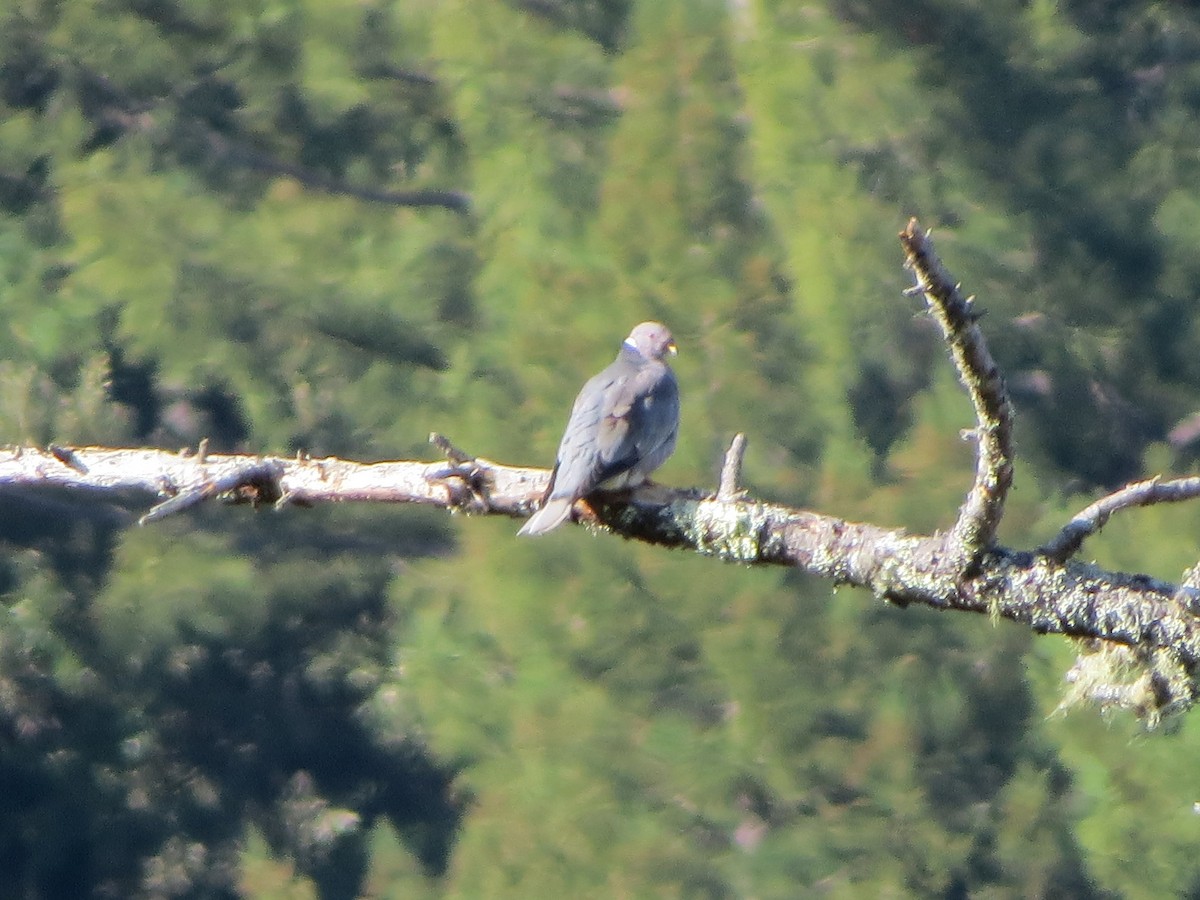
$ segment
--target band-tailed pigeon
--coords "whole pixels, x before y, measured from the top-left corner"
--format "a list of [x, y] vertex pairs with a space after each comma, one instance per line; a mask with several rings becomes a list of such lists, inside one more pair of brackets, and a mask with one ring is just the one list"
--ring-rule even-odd
[[662, 357], [677, 352], [671, 333], [662, 323], [646, 322], [634, 327], [614, 362], [586, 383], [577, 396], [558, 451], [556, 464], [540, 508], [518, 532], [522, 535], [538, 535], [551, 531], [567, 519], [575, 501], [597, 489], [619, 489], [639, 485], [668, 458], [675, 448], [679, 415], [679, 398], [675, 376]]

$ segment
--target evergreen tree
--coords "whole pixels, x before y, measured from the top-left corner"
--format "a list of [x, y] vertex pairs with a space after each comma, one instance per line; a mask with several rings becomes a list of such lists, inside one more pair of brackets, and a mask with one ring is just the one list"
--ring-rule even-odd
[[[747, 486], [760, 495], [917, 529], [945, 527], [972, 469], [957, 431], [969, 418], [934, 335], [904, 297], [893, 232], [912, 212], [935, 224], [957, 271], [991, 313], [985, 323], [1018, 402], [1025, 465], [1006, 526], [1034, 544], [1090, 489], [1189, 459], [1171, 427], [1197, 409], [1195, 143], [1200, 14], [1178, 3], [784, 2], [537, 0], [439, 2], [26, 3], [0, 11], [0, 424], [8, 442], [139, 444], [394, 458], [422, 455], [430, 429], [483, 456], [549, 464], [574, 392], [637, 320], [663, 318], [679, 337], [683, 419], [679, 451], [660, 476], [675, 484], [708, 484], [731, 431], [748, 432]], [[127, 509], [55, 496], [4, 494], [0, 569], [0, 896], [793, 896], [819, 889], [838, 896], [1153, 896], [1194, 891], [1192, 725], [1144, 741], [1084, 716], [1052, 718], [1069, 649], [985, 624], [898, 610], [794, 576], [727, 568], [574, 533], [520, 545], [509, 522], [449, 522], [421, 511], [207, 511], [137, 530]], [[1177, 572], [1194, 556], [1195, 511], [1158, 509], [1097, 539], [1096, 551], [1130, 569]]]

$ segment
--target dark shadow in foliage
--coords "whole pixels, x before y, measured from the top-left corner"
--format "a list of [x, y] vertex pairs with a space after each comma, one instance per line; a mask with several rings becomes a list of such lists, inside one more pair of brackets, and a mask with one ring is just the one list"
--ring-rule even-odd
[[215, 75], [210, 75], [199, 80], [184, 91], [178, 98], [177, 109], [180, 116], [197, 121], [221, 133], [230, 133], [236, 130], [235, 112], [243, 106], [242, 93], [236, 84]]
[[153, 852], [155, 840], [138, 813], [127, 805], [126, 784], [105, 774], [121, 771], [120, 748], [125, 720], [119, 699], [94, 685], [84, 691], [66, 692], [46, 668], [51, 647], [25, 641], [10, 632], [0, 643], [0, 680], [6, 699], [0, 707], [0, 791], [4, 812], [0, 819], [0, 897], [4, 900], [101, 896], [131, 896], [139, 879], [142, 858]]
[[125, 0], [124, 7], [131, 13], [153, 24], [163, 35], [172, 35], [198, 41], [219, 41], [223, 36], [223, 29], [216, 25], [205, 23], [196, 17], [188, 15], [185, 11], [187, 4], [172, 0]]
[[1059, 427], [1040, 434], [1040, 447], [1055, 465], [1080, 477], [1084, 483], [1076, 487], [1083, 489], [1096, 485], [1109, 490], [1114, 490], [1141, 476], [1144, 447], [1149, 441], [1163, 436], [1164, 429], [1155, 425], [1148, 412], [1120, 395], [1112, 384], [1070, 365], [1064, 365], [1052, 374], [1043, 370], [1016, 373], [1012, 380], [1012, 394], [1018, 414], [1026, 414], [1040, 422], [1050, 420], [1060, 422]]
[[[379, 506], [374, 508], [327, 505], [304, 510], [303, 515], [275, 515], [273, 509], [255, 512], [234, 534], [234, 545], [239, 552], [261, 559], [279, 559], [290, 553], [305, 560], [334, 560], [345, 553], [366, 560], [447, 556], [456, 551], [458, 532], [454, 523], [438, 510], [425, 508]], [[229, 535], [229, 511], [210, 507], [193, 515], [194, 524], [216, 534]]]
[[15, 215], [22, 215], [35, 203], [45, 199], [47, 195], [46, 183], [49, 170], [49, 158], [44, 155], [33, 159], [23, 173], [13, 173], [0, 171], [0, 209]]
[[336, 308], [319, 310], [311, 315], [309, 320], [314, 328], [323, 335], [343, 342], [357, 349], [398, 363], [414, 365], [441, 371], [448, 367], [448, 362], [441, 349], [420, 336], [416, 327], [390, 311], [382, 308], [343, 305]]
[[1031, 314], [1006, 322], [991, 322], [991, 346], [1002, 366], [1017, 413], [1018, 427], [1037, 436], [1029, 451], [1081, 479], [1080, 489], [1095, 485], [1113, 490], [1140, 476], [1146, 443], [1164, 438], [1168, 427], [1162, 409], [1152, 404], [1139, 404], [1122, 394], [1099, 353], [1073, 352], [1074, 331], [1047, 316]]
[[[967, 896], [982, 884], [1004, 884], [1008, 875], [998, 854], [998, 829], [1003, 823], [995, 813], [997, 801], [1022, 761], [1032, 762], [1050, 773], [1046, 786], [1054, 795], [1046, 800], [1049, 810], [1068, 802], [1071, 788], [1069, 772], [1049, 747], [1030, 746], [1030, 723], [1039, 713], [1023, 673], [1023, 656], [1018, 650], [1027, 640], [1027, 635], [1013, 635], [1013, 646], [988, 653], [948, 650], [948, 664], [956, 670], [954, 677], [960, 700], [948, 706], [935, 685], [929, 685], [929, 694], [913, 708], [920, 764], [916, 767], [933, 815], [950, 832], [971, 835], [973, 848], [948, 876], [947, 896]], [[1048, 891], [1047, 895], [1087, 898], [1108, 896], [1089, 878], [1084, 857], [1070, 830], [1046, 821], [1043, 826], [1057, 844], [1050, 883], [1063, 892]]]
[[217, 384], [209, 384], [197, 390], [189, 393], [188, 398], [196, 407], [204, 413], [210, 426], [206, 431], [212, 442], [213, 447], [227, 448], [231, 450], [242, 447], [250, 434], [250, 424], [242, 410], [242, 405], [237, 395], [225, 387]]
[[[1149, 138], [1143, 119], [1153, 111], [1152, 78], [1139, 74], [1172, 64], [1172, 43], [1146, 26], [1144, 5], [1076, 2], [1064, 8], [1084, 37], [1075, 50], [1056, 59], [1032, 59], [1019, 19], [1004, 5], [969, 4], [947, 0], [909, 2], [842, 0], [836, 6], [842, 17], [909, 50], [915, 47], [925, 80], [933, 89], [938, 138], [986, 178], [1032, 232], [1034, 308], [1050, 309], [1065, 329], [1116, 329], [1121, 338], [1100, 359], [1086, 347], [1041, 343], [1039, 358], [1024, 365], [1032, 371], [1091, 370], [1088, 383], [1062, 393], [1055, 403], [1026, 403], [1025, 417], [1051, 461], [1082, 482], [1080, 488], [1111, 487], [1138, 476], [1146, 443], [1162, 437], [1163, 424], [1183, 412], [1167, 408], [1174, 393], [1163, 384], [1197, 384], [1200, 374], [1191, 365], [1162, 373], [1161, 380], [1145, 377], [1148, 358], [1193, 358], [1188, 335], [1182, 328], [1165, 335], [1151, 333], [1153, 314], [1130, 318], [1129, 296], [1144, 298], [1138, 309], [1152, 309], [1166, 257], [1155, 223], [1159, 187], [1132, 182], [1124, 175]], [[1089, 419], [1098, 423], [1096, 433], [1117, 422], [1120, 441], [1097, 440], [1078, 424]], [[1106, 413], [1121, 406], [1140, 412], [1131, 427]], [[998, 363], [1009, 374], [1022, 369], [998, 350]]]
[[121, 138], [129, 128], [135, 114], [148, 105], [149, 101], [139, 101], [127, 95], [103, 75], [80, 68], [74, 72], [71, 82], [80, 111], [92, 126], [92, 130], [80, 146], [81, 153], [87, 155], [111, 145]]
[[882, 479], [887, 477], [887, 457], [894, 443], [908, 431], [914, 420], [913, 401], [930, 385], [935, 367], [941, 363], [942, 341], [931, 318], [909, 316], [902, 307], [894, 306], [856, 328], [854, 344], [858, 349], [859, 369], [857, 376], [847, 389], [847, 398], [856, 430], [873, 452], [874, 475]]
[[847, 393], [856, 430], [872, 450], [876, 477], [883, 476], [887, 456], [894, 442], [904, 434], [912, 424], [913, 416], [911, 402], [913, 395], [892, 377], [885, 366], [872, 360], [862, 362], [856, 381], [850, 385]]
[[[64, 65], [33, 27], [16, 15], [0, 22], [12, 36], [0, 50], [0, 99], [12, 107], [45, 113], [52, 95], [61, 92], [64, 102], [76, 104], [91, 128], [78, 147], [84, 156], [114, 144], [132, 131], [148, 134], [157, 151], [184, 164], [209, 186], [244, 205], [258, 198], [274, 176], [289, 176], [309, 188], [375, 202], [414, 207], [439, 207], [462, 213], [469, 211], [470, 199], [460, 191], [429, 188], [403, 189], [388, 186], [430, 166], [431, 155], [439, 154], [439, 178], [454, 178], [463, 159], [462, 139], [434, 83], [411, 96], [355, 106], [324, 122], [311, 114], [304, 93], [295, 85], [283, 92], [274, 118], [243, 122], [237, 117], [244, 104], [244, 87], [222, 73], [227, 63], [249, 51], [289, 72], [300, 58], [295, 46], [276, 46], [268, 33], [257, 34], [254, 46], [237, 48], [225, 61], [199, 66], [190, 84], [177, 90], [161, 83], [122, 84], [102, 72], [90, 70], [80, 61]], [[168, 43], [181, 44], [224, 39], [222, 27], [187, 16], [178, 4], [142, 0], [115, 14], [131, 13], [154, 23]], [[42, 196], [54, 173], [36, 160], [30, 172], [0, 172], [0, 207], [19, 212]], [[360, 185], [344, 180], [350, 164], [365, 161], [373, 178]], [[274, 35], [284, 45], [299, 37]], [[364, 16], [363, 31], [370, 30], [372, 16]]]
[[16, 15], [3, 23], [7, 33], [8, 45], [0, 62], [0, 101], [15, 109], [30, 109], [40, 114], [45, 112], [52, 96], [62, 82], [62, 74], [48, 56], [34, 29], [21, 21]]
[[470, 242], [462, 239], [446, 238], [435, 243], [423, 254], [420, 267], [415, 276], [422, 287], [413, 293], [436, 298], [438, 319], [442, 322], [467, 329], [477, 324], [474, 284], [479, 267], [478, 257]]
[[[329, 806], [354, 810], [366, 828], [379, 816], [387, 817], [430, 875], [442, 875], [463, 812], [450, 791], [455, 772], [431, 759], [417, 741], [382, 742], [361, 720], [360, 706], [369, 698], [371, 688], [356, 686], [350, 673], [387, 666], [389, 629], [385, 600], [386, 574], [382, 565], [373, 580], [353, 588], [334, 576], [318, 587], [319, 600], [303, 600], [289, 613], [292, 600], [279, 594], [266, 601], [276, 612], [265, 626], [238, 646], [185, 634], [181, 662], [163, 667], [167, 676], [153, 688], [145, 710], [149, 720], [163, 723], [159, 733], [165, 757], [210, 779], [230, 804], [259, 822], [275, 850], [312, 865], [312, 874], [320, 877], [327, 857], [314, 851], [312, 829], [320, 827], [316, 818]], [[294, 803], [298, 785], [310, 778], [308, 815]], [[331, 837], [323, 848], [343, 860], [350, 849]]]
[[351, 108], [327, 123], [318, 122], [309, 109], [308, 103], [301, 88], [294, 84], [286, 86], [282, 92], [274, 123], [280, 134], [293, 136], [300, 142], [298, 160], [301, 165], [335, 178], [342, 178], [350, 162], [364, 153], [381, 129], [366, 106], [359, 105]]
[[[382, 512], [370, 528], [351, 512], [315, 510], [304, 516], [252, 515], [239, 533], [238, 547], [261, 561], [265, 623], [245, 634], [218, 637], [181, 625], [179, 637], [140, 667], [106, 655], [87, 602], [109, 569], [114, 538], [131, 517], [117, 507], [70, 503], [53, 492], [0, 492], [0, 538], [10, 546], [44, 550], [70, 596], [46, 623], [23, 629], [24, 618], [8, 621], [0, 634], [0, 853], [0, 899], [154, 895], [236, 898], [245, 827], [256, 822], [277, 851], [295, 858], [327, 897], [356, 897], [367, 863], [366, 832], [385, 816], [431, 877], [445, 872], [463, 807], [450, 788], [456, 771], [432, 758], [421, 743], [402, 734], [382, 737], [363, 719], [363, 706], [390, 670], [394, 626], [386, 595], [395, 556], [445, 552], [453, 541], [445, 519]], [[320, 838], [324, 810], [350, 809], [360, 824], [335, 840], [302, 842], [292, 823]], [[6, 555], [0, 570], [0, 592], [19, 591], [24, 577], [18, 557]], [[229, 534], [229, 510], [202, 509], [195, 524]], [[296, 781], [311, 783], [309, 807], [294, 802]]]
[[[1011, 49], [1016, 34], [1002, 16], [947, 0], [872, 3], [844, 0], [838, 6], [844, 16], [862, 28], [892, 36], [898, 44], [927, 46], [933, 51], [921, 56], [928, 81], [958, 98], [951, 112], [961, 121], [939, 121], [939, 134], [958, 141], [958, 147], [981, 171], [1010, 192], [1010, 206], [1022, 213], [1035, 211], [1031, 221], [1048, 258], [1069, 244], [1082, 244], [1091, 258], [1108, 262], [1119, 280], [1115, 290], [1128, 293], [1152, 282], [1161, 265], [1161, 253], [1150, 226], [1154, 209], [1134, 195], [1100, 206], [1090, 174], [1121, 172], [1137, 146], [1127, 126], [1125, 105], [1119, 97], [1097, 93], [1087, 81], [1096, 74], [1090, 62], [1076, 72], [1038, 73], [1013, 62]], [[1065, 128], [1083, 128], [1095, 135], [1088, 161], [1073, 157], [1072, 150], [1042, 137], [1061, 138]], [[1034, 152], [1043, 165], [1024, 170], [1020, 149]]]
[[0, 821], [1, 898], [169, 895], [184, 897], [235, 897], [245, 827], [257, 823], [276, 852], [290, 857], [321, 886], [323, 898], [357, 897], [367, 865], [365, 833], [378, 818], [386, 817], [430, 877], [444, 874], [463, 811], [451, 788], [455, 770], [434, 760], [419, 741], [401, 734], [386, 738], [372, 732], [361, 711], [390, 666], [391, 621], [386, 598], [388, 567], [335, 567], [286, 563], [272, 569], [274, 588], [266, 592], [267, 622], [239, 638], [217, 638], [182, 625], [178, 638], [136, 669], [123, 658], [106, 658], [84, 634], [74, 641], [76, 657], [90, 667], [87, 679], [62, 682], [53, 661], [67, 652], [59, 637], [16, 629], [0, 635], [0, 780], [5, 812]]
[[163, 393], [161, 414], [150, 436], [154, 443], [161, 446], [195, 447], [203, 440], [208, 440], [208, 449], [213, 452], [236, 452], [243, 449], [250, 434], [250, 424], [243, 413], [240, 398], [226, 387], [213, 382], [193, 390], [176, 390]]
[[508, 0], [512, 5], [558, 26], [578, 31], [610, 53], [620, 50], [625, 39], [632, 0]]
[[129, 407], [133, 413], [132, 437], [138, 441], [145, 441], [158, 424], [161, 413], [161, 405], [156, 389], [158, 366], [155, 360], [130, 360], [122, 347], [108, 340], [106, 347], [108, 362], [107, 392], [109, 400]]
[[[90, 503], [77, 492], [38, 491], [8, 488], [0, 493], [0, 541], [10, 546], [35, 549], [47, 559], [60, 579], [72, 589], [89, 589], [102, 580], [111, 562], [111, 556], [120, 531], [133, 523], [134, 515], [128, 510], [113, 504], [111, 494]], [[6, 570], [8, 563], [0, 563], [0, 573]], [[130, 497], [131, 506], [138, 498]], [[0, 584], [7, 580], [0, 574]]]

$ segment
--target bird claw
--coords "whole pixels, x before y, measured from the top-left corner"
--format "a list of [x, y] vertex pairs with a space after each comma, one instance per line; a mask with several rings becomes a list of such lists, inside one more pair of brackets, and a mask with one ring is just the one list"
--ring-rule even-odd
[[434, 432], [429, 435], [429, 441], [444, 453], [450, 465], [427, 476], [428, 480], [443, 483], [449, 495], [449, 502], [457, 508], [469, 512], [487, 513], [492, 509], [489, 498], [491, 483], [489, 469], [491, 464], [486, 460], [472, 456], [453, 445], [444, 435]]
[[485, 513], [490, 512], [492, 508], [489, 497], [491, 484], [490, 471], [476, 460], [469, 460], [446, 467], [428, 476], [429, 480], [439, 482], [447, 489], [450, 504], [463, 511]]

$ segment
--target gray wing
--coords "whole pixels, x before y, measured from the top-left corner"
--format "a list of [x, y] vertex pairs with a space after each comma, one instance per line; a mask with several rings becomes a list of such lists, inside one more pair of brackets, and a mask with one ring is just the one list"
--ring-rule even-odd
[[673, 452], [677, 436], [679, 413], [678, 389], [674, 374], [668, 366], [657, 360], [644, 365], [615, 391], [598, 427], [595, 484], [616, 481], [616, 486], [637, 485], [661, 465]]
[[588, 382], [578, 398], [559, 451], [557, 473], [549, 496], [579, 498], [608, 481], [615, 487], [637, 484], [664, 462], [674, 449], [678, 426], [679, 404], [677, 384], [670, 367], [655, 361], [636, 366], [616, 363]]
[[599, 483], [598, 473], [606, 466], [605, 459], [608, 454], [602, 447], [601, 433], [609, 429], [608, 425], [623, 398], [626, 385], [638, 375], [638, 368], [623, 357], [616, 360], [584, 385], [576, 399], [558, 451], [555, 469], [547, 497], [578, 499], [588, 493]]

